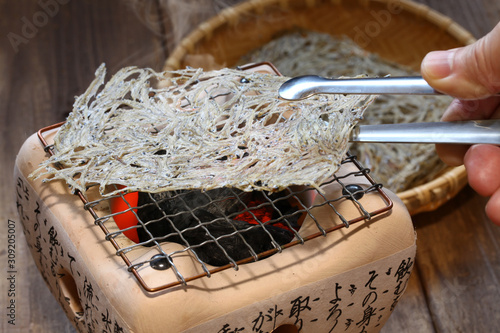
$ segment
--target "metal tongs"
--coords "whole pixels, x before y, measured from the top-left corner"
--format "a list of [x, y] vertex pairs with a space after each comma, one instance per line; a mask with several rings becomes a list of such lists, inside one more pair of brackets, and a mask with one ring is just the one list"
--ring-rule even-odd
[[[482, 143], [500, 145], [500, 119], [491, 120], [448, 122], [438, 122], [395, 124], [369, 125], [359, 125], [354, 128], [349, 139], [352, 142], [423, 143], [477, 144]], [[279, 89], [279, 96], [284, 99], [291, 100], [300, 100], [318, 94], [375, 94], [441, 95], [435, 90], [420, 76], [411, 77], [356, 78], [350, 79], [329, 79], [318, 76], [308, 75], [293, 78], [285, 82]]]

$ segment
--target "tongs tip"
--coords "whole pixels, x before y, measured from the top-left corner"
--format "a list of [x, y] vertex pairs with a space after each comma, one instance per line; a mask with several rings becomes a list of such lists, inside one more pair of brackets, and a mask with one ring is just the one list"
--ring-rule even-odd
[[316, 89], [317, 85], [314, 85], [315, 82], [325, 80], [319, 76], [315, 75], [305, 75], [292, 78], [283, 83], [279, 89], [278, 94], [280, 98], [288, 100], [299, 100], [307, 98], [311, 96], [322, 92]]

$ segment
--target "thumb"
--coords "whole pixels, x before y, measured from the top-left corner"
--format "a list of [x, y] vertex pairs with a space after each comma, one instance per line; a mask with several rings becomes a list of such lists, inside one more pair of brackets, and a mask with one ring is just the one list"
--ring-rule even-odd
[[421, 71], [422, 75], [427, 82], [437, 90], [444, 93], [460, 99], [477, 99], [486, 97], [500, 92], [500, 22], [490, 33], [471, 45], [465, 47], [444, 51], [440, 51], [430, 52], [423, 60], [421, 66]]

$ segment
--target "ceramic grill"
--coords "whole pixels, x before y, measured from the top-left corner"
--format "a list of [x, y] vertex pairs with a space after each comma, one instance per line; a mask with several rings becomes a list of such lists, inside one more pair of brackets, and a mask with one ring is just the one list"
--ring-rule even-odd
[[83, 193], [73, 193], [64, 181], [43, 182], [41, 178], [34, 180], [28, 176], [49, 156], [59, 125], [55, 125], [32, 135], [23, 145], [18, 155], [14, 172], [17, 208], [34, 262], [52, 293], [79, 332], [164, 332], [166, 327], [173, 332], [232, 332], [251, 331], [274, 332], [360, 332], [379, 332], [406, 288], [415, 257], [415, 234], [409, 213], [398, 197], [371, 179], [368, 169], [362, 167], [353, 156], [346, 156], [338, 170], [330, 179], [317, 188], [291, 187], [277, 193], [243, 192], [225, 188], [208, 191], [180, 191], [151, 194], [117, 191], [115, 196], [103, 199], [97, 186], [92, 186]]

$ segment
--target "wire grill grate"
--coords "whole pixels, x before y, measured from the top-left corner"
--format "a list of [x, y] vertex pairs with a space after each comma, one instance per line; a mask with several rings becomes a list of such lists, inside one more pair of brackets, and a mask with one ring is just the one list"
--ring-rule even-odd
[[[194, 190], [165, 192], [157, 194], [143, 193], [127, 193], [104, 199], [97, 194], [97, 186], [88, 190], [86, 197], [77, 192], [85, 207], [104, 234], [104, 238], [110, 242], [127, 267], [146, 291], [153, 292], [185, 284], [191, 281], [231, 268], [238, 270], [241, 265], [257, 261], [283, 251], [290, 247], [303, 244], [312, 239], [325, 236], [329, 233], [386, 212], [392, 208], [392, 202], [382, 189], [369, 175], [369, 170], [361, 166], [354, 156], [348, 155], [342, 162], [342, 168], [349, 171], [334, 175], [317, 189], [310, 187], [288, 188], [278, 193], [248, 192], [225, 188], [203, 192]], [[51, 146], [44, 137], [45, 132], [59, 127], [61, 123], [39, 130], [38, 135], [46, 151], [51, 152]], [[362, 201], [367, 194], [380, 198], [376, 207], [366, 208]], [[337, 207], [347, 204], [352, 205], [357, 214], [353, 216], [344, 216]], [[362, 179], [368, 186], [358, 186], [352, 179]], [[330, 218], [324, 221], [325, 212]], [[187, 259], [190, 268], [185, 270]], [[333, 193], [328, 188], [338, 188]]]

